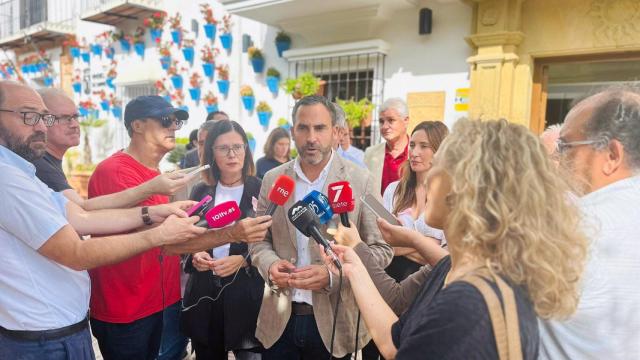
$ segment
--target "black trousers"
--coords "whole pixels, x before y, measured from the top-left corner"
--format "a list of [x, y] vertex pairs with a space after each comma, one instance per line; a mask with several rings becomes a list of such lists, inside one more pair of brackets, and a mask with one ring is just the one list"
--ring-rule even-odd
[[154, 360], [158, 355], [160, 346], [163, 323], [163, 310], [143, 318], [130, 323], [113, 323], [105, 322], [92, 318], [90, 320], [92, 332], [96, 338], [102, 355], [105, 360]]

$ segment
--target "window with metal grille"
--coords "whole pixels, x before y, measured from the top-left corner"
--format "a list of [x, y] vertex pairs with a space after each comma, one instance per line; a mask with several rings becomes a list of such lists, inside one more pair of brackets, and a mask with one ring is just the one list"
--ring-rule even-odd
[[377, 52], [369, 53], [308, 59], [289, 62], [289, 77], [297, 77], [306, 72], [310, 72], [324, 81], [320, 90], [324, 96], [334, 101], [338, 99], [345, 100], [353, 99], [357, 101], [364, 98], [370, 100], [375, 106], [372, 115], [371, 123], [352, 129], [352, 144], [359, 148], [364, 149], [372, 144], [379, 142], [378, 120], [378, 108], [383, 99], [385, 54]]
[[[147, 84], [142, 84], [119, 86], [117, 88], [117, 96], [122, 99], [123, 108], [133, 99], [139, 96], [158, 95], [157, 90], [153, 83], [145, 83]], [[124, 125], [124, 118], [118, 119], [118, 125], [114, 141], [117, 149], [124, 148], [128, 145], [130, 138]], [[123, 115], [124, 117], [124, 110]]]

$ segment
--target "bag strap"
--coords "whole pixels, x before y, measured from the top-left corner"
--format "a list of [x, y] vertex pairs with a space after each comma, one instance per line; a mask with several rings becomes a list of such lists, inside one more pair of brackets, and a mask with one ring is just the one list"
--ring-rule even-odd
[[476, 287], [483, 297], [488, 308], [491, 321], [494, 332], [499, 360], [522, 360], [522, 355], [518, 319], [513, 291], [499, 276], [492, 275], [502, 295], [504, 303], [504, 311], [501, 303], [496, 293], [482, 276], [471, 274], [459, 279]]

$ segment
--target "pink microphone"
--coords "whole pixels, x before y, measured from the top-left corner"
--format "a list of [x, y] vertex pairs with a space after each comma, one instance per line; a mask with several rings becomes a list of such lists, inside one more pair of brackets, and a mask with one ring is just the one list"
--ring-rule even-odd
[[199, 221], [195, 226], [206, 227], [212, 229], [222, 228], [234, 222], [239, 219], [242, 213], [240, 209], [235, 201], [228, 201], [217, 205], [209, 210], [205, 215], [205, 219]]

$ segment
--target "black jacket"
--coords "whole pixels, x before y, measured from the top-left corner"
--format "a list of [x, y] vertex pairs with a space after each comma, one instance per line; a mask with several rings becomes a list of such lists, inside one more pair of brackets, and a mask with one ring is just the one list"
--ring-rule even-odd
[[[216, 301], [223, 303], [223, 313], [214, 310], [211, 299], [202, 299], [198, 305], [181, 313], [180, 326], [184, 334], [202, 343], [207, 343], [213, 326], [224, 323], [224, 330], [225, 346], [227, 350], [246, 349], [248, 344], [260, 344], [254, 337], [256, 328], [257, 318], [261, 305], [264, 287], [264, 281], [256, 269], [251, 266], [239, 270], [236, 280], [224, 289], [223, 295]], [[192, 274], [187, 282], [183, 302], [185, 307], [191, 306], [204, 296], [216, 298], [221, 288], [232, 281], [233, 275], [223, 278], [216, 277], [209, 271], [199, 272], [193, 267], [190, 254], [185, 263], [185, 272]], [[244, 184], [244, 189], [239, 207], [242, 212], [242, 219], [253, 213], [252, 197], [258, 198], [262, 181], [254, 177], [248, 177]], [[190, 198], [198, 201], [208, 194], [215, 198], [215, 188], [203, 183], [199, 183], [193, 188]], [[230, 244], [229, 255], [247, 255], [248, 247], [245, 242]], [[208, 252], [212, 254], [211, 248]], [[249, 257], [247, 261], [251, 264]]]

